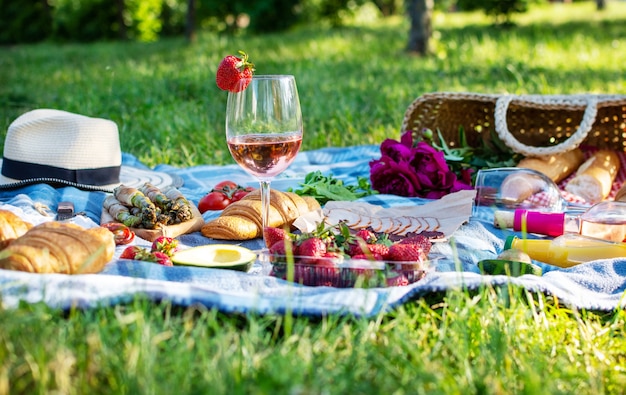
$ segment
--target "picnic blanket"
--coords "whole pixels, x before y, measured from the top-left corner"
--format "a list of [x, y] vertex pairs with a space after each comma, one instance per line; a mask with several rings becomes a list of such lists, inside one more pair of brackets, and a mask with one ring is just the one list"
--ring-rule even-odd
[[[413, 284], [382, 288], [358, 289], [301, 286], [269, 276], [269, 268], [257, 262], [249, 273], [218, 269], [183, 267], [166, 267], [147, 262], [113, 259], [102, 273], [86, 275], [37, 274], [0, 270], [0, 301], [5, 308], [17, 307], [20, 302], [43, 303], [55, 308], [67, 309], [75, 307], [84, 309], [126, 303], [139, 296], [155, 301], [167, 301], [184, 307], [198, 304], [225, 312], [272, 314], [292, 313], [302, 315], [351, 314], [359, 316], [374, 316], [430, 294], [453, 289], [476, 289], [483, 285], [500, 286], [513, 283], [532, 291], [552, 295], [573, 308], [607, 311], [626, 306], [623, 296], [626, 285], [626, 259], [598, 260], [566, 269], [540, 264], [545, 272], [542, 276], [528, 275], [518, 277], [480, 275], [477, 265], [478, 260], [496, 257], [503, 247], [504, 239], [514, 232], [494, 228], [491, 209], [478, 207], [473, 216], [453, 234], [450, 242], [435, 243], [432, 253], [444, 257], [433, 262], [425, 278]], [[82, 191], [71, 187], [57, 188], [42, 184], [0, 193], [0, 208], [13, 210], [34, 223], [52, 220], [53, 216], [45, 216], [45, 207], [55, 208], [60, 201], [72, 200], [79, 215], [74, 220], [86, 226], [98, 224], [105, 193]], [[379, 145], [331, 148], [301, 152], [291, 166], [271, 184], [276, 189], [298, 188], [306, 173], [318, 170], [350, 183], [356, 182], [358, 176], [369, 177], [369, 162], [380, 157]], [[171, 173], [185, 180], [180, 192], [196, 203], [217, 182], [229, 179], [244, 185], [257, 185], [256, 181], [235, 165], [180, 168], [160, 164], [153, 169]], [[391, 195], [372, 195], [361, 200], [386, 207], [427, 203], [425, 199], [400, 197]], [[199, 232], [179, 237], [184, 247], [220, 242], [203, 237]], [[146, 169], [133, 155], [123, 154], [123, 164]], [[261, 248], [262, 241], [258, 239], [239, 244], [252, 249]], [[220, 212], [207, 212], [202, 216], [208, 221]], [[124, 248], [117, 247], [116, 258]], [[138, 239], [139, 245], [148, 243]]]

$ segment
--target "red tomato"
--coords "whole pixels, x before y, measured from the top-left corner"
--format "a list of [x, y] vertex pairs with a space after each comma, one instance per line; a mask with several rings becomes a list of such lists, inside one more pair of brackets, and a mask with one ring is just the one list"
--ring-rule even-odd
[[121, 223], [115, 222], [108, 222], [110, 223], [105, 223], [100, 226], [106, 228], [113, 233], [116, 245], [123, 245], [131, 243], [135, 239], [135, 234], [130, 228], [125, 225]]
[[243, 189], [239, 189], [233, 193], [232, 198], [232, 202], [235, 202], [240, 200], [244, 197], [250, 192], [248, 191]]
[[226, 181], [219, 182], [219, 183], [215, 185], [213, 189], [216, 190], [223, 190], [221, 189], [228, 190], [232, 190], [230, 191], [237, 189], [238, 185], [234, 182], [226, 180]]
[[202, 198], [200, 200], [198, 204], [198, 208], [201, 213], [211, 210], [221, 210], [227, 207], [231, 202], [227, 195], [218, 191], [210, 192]]

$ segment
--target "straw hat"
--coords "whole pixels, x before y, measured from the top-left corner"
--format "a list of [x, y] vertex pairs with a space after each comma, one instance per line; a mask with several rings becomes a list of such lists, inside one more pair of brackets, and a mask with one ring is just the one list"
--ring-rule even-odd
[[9, 127], [5, 138], [3, 159], [1, 160], [0, 189], [10, 189], [38, 183], [45, 183], [57, 186], [73, 186], [80, 189], [109, 192], [121, 184], [138, 187], [148, 182], [160, 188], [170, 185], [179, 186], [183, 184], [179, 177], [165, 173], [131, 167], [123, 166], [117, 125], [109, 120], [91, 117], [53, 109], [38, 109], [26, 113], [14, 120]]

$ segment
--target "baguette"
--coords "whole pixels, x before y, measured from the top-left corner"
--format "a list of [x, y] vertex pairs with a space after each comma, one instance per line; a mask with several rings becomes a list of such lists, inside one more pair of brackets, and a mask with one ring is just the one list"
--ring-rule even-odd
[[584, 155], [581, 149], [577, 148], [560, 154], [559, 154], [536, 157], [528, 157], [521, 160], [517, 165], [517, 167], [528, 168], [541, 172], [557, 183], [558, 183], [576, 171], [584, 161]]
[[[576, 149], [562, 153], [552, 155], [536, 157], [528, 157], [521, 160], [517, 165], [518, 168], [523, 168], [537, 171], [543, 174], [556, 183], [561, 181], [571, 175], [584, 161], [584, 154], [578, 147]], [[539, 192], [546, 187], [546, 183], [538, 177], [528, 173], [520, 173], [511, 175], [504, 180], [501, 187], [501, 197], [505, 200], [518, 203], [523, 201], [532, 195]]]
[[[262, 236], [263, 228], [261, 214], [262, 210], [260, 190], [256, 190], [249, 193], [242, 199], [231, 204], [224, 209], [219, 217], [203, 225], [201, 232], [205, 237], [224, 240], [250, 240]], [[290, 227], [297, 218], [304, 214], [322, 208], [313, 197], [301, 196], [291, 192], [282, 192], [270, 189], [270, 207], [268, 221], [268, 227]]]
[[567, 183], [565, 190], [582, 198], [587, 202], [593, 204], [598, 203], [607, 198], [611, 191], [615, 179], [620, 168], [620, 159], [618, 155], [615, 151], [603, 149], [596, 152], [579, 167], [574, 178]]

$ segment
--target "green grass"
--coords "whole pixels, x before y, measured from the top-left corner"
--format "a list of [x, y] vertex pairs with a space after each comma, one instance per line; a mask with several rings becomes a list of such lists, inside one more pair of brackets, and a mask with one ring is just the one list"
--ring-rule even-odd
[[[37, 304], [13, 310], [0, 309], [0, 393], [33, 394], [287, 393], [478, 394], [619, 394], [626, 386], [626, 314], [621, 310], [604, 313], [571, 310], [551, 298], [504, 287], [471, 293], [460, 291], [412, 302], [390, 314], [371, 319], [330, 316], [317, 319], [228, 315], [200, 308], [183, 309], [138, 299], [126, 305], [85, 311], [60, 312]], [[510, 30], [497, 30], [481, 14], [436, 14], [432, 57], [410, 57], [404, 53], [408, 24], [403, 17], [337, 29], [306, 27], [289, 33], [251, 37], [220, 37], [203, 33], [196, 44], [188, 45], [180, 38], [153, 43], [44, 44], [0, 48], [0, 128], [3, 137], [10, 122], [28, 109], [51, 107], [112, 119], [119, 124], [123, 150], [135, 154], [147, 165], [166, 163], [178, 166], [232, 163], [223, 137], [225, 96], [214, 84], [215, 67], [224, 55], [243, 49], [250, 53], [260, 74], [289, 73], [297, 77], [305, 120], [304, 149], [361, 144], [378, 144], [387, 137], [397, 137], [405, 109], [417, 96], [430, 91], [459, 91], [557, 94], [586, 92], [619, 93], [626, 91], [626, 2], [610, 1], [606, 12], [597, 13], [593, 2], [547, 5], [515, 18], [518, 26]]]

